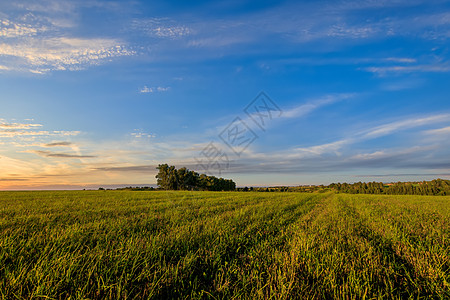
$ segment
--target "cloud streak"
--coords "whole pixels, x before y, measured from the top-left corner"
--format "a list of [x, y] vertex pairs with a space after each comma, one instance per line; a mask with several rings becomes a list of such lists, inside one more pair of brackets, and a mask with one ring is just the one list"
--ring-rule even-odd
[[351, 98], [355, 96], [355, 94], [339, 94], [335, 95], [328, 95], [322, 98], [315, 100], [310, 101], [306, 103], [290, 109], [283, 111], [282, 117], [287, 118], [295, 118], [304, 116], [311, 113], [316, 110], [322, 107], [336, 103], [343, 100]]
[[143, 94], [158, 92], [166, 92], [170, 90], [170, 87], [160, 87], [162, 86], [155, 87], [151, 87], [145, 86], [138, 91]]
[[424, 133], [427, 135], [437, 135], [435, 136], [449, 135], [450, 133], [450, 127], [445, 127], [441, 128], [435, 129], [425, 131]]
[[49, 151], [37, 150], [29, 150], [24, 152], [33, 153], [44, 157], [57, 158], [94, 158], [98, 156], [88, 155], [82, 155], [63, 153], [57, 153]]
[[404, 66], [390, 66], [372, 67], [368, 67], [363, 70], [368, 72], [375, 73], [381, 76], [384, 76], [391, 73], [405, 73], [422, 72], [439, 73], [446, 72], [450, 72], [450, 65], [447, 63], [443, 63], [438, 65], [426, 65]]
[[368, 131], [362, 135], [362, 138], [374, 138], [386, 135], [391, 134], [398, 131], [427, 125], [436, 123], [447, 122], [450, 118], [450, 114], [438, 114], [433, 116], [418, 118], [413, 118], [395, 122], [390, 123], [373, 128]]
[[73, 143], [69, 142], [52, 142], [54, 143], [50, 143], [43, 145], [46, 147], [59, 147], [63, 146], [64, 147], [73, 145]]
[[141, 172], [148, 173], [146, 172], [156, 173], [156, 169], [157, 165], [138, 165], [136, 166], [113, 167], [107, 167], [93, 168], [92, 170], [98, 171], [115, 172]]
[[30, 129], [38, 127], [42, 127], [42, 125], [40, 124], [36, 124], [18, 123], [9, 123], [5, 122], [0, 119], [0, 125], [0, 129], [7, 130], [29, 129]]

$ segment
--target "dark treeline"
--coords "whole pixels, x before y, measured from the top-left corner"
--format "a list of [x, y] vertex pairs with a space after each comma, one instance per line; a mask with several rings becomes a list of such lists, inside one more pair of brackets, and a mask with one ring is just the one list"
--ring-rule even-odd
[[205, 174], [200, 174], [194, 171], [189, 170], [184, 167], [177, 170], [174, 166], [170, 166], [167, 164], [161, 164], [156, 168], [159, 170], [156, 176], [159, 188], [165, 190], [195, 190], [218, 191], [233, 191], [236, 189], [236, 185], [234, 181], [230, 179], [218, 178], [214, 176], [209, 176]]
[[329, 185], [329, 188], [338, 192], [357, 194], [379, 194], [402, 195], [450, 195], [450, 180], [437, 179], [432, 181], [412, 182], [399, 182], [390, 184], [386, 184], [378, 182], [372, 182], [366, 183], [360, 182], [352, 184], [342, 183], [334, 183]]
[[253, 192], [302, 192], [317, 193], [330, 192], [356, 194], [374, 194], [397, 195], [450, 195], [450, 180], [436, 179], [431, 181], [411, 182], [384, 183], [380, 182], [359, 182], [350, 184], [348, 183], [333, 183], [329, 185], [284, 186], [268, 187], [242, 187], [236, 188], [235, 182], [230, 179], [225, 179], [198, 173], [184, 168], [177, 169], [173, 166], [163, 164], [158, 167], [159, 172], [156, 176], [159, 188], [147, 187], [134, 187], [118, 188], [122, 190], [184, 190], [228, 191]]
[[283, 192], [320, 192], [333, 191], [338, 193], [361, 194], [376, 194], [399, 195], [450, 195], [450, 180], [437, 179], [432, 181], [412, 182], [404, 182], [390, 183], [388, 184], [380, 182], [359, 182], [351, 184], [347, 183], [333, 183], [327, 186], [323, 185], [298, 186], [294, 187], [286, 187], [282, 186], [278, 187], [267, 187], [238, 188], [237, 191]]

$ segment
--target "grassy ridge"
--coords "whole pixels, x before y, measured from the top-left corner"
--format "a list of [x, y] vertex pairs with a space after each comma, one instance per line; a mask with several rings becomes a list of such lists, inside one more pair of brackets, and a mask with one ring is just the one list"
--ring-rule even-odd
[[80, 191], [76, 192], [0, 192], [0, 296], [5, 299], [24, 298], [182, 298], [310, 298], [431, 298], [444, 299], [450, 297], [449, 197], [356, 195], [334, 194], [205, 192], [169, 192]]

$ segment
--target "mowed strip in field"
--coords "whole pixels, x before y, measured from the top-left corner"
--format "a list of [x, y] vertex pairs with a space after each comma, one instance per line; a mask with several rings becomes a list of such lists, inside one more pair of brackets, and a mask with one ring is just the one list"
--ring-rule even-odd
[[445, 299], [450, 297], [450, 239], [450, 197], [357, 195], [325, 193], [189, 192], [74, 191], [70, 192], [0, 192], [0, 295], [3, 299], [26, 298], [102, 298], [202, 298], [229, 299], [234, 297], [251, 299], [332, 298], [430, 298]]

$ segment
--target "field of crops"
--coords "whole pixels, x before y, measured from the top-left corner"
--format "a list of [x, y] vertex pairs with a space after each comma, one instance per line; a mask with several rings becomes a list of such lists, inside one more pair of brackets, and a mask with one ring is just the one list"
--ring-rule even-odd
[[246, 299], [337, 298], [355, 299], [386, 298], [450, 298], [450, 238], [450, 197], [426, 196], [382, 196], [321, 193], [193, 192], [74, 191], [70, 192], [0, 192], [0, 295], [2, 299], [42, 298], [51, 299], [81, 298], [102, 299], [179, 298]]

